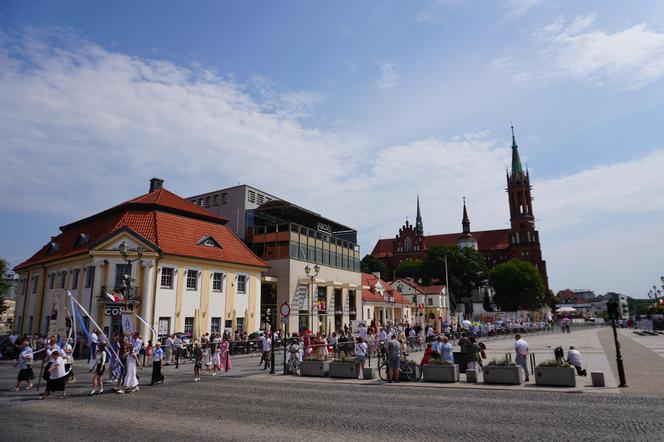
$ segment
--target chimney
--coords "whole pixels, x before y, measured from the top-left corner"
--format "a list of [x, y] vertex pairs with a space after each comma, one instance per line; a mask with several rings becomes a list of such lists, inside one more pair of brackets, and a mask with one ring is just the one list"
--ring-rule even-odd
[[381, 279], [381, 273], [378, 271], [374, 272], [372, 272], [372, 275], [379, 279]]
[[163, 188], [163, 184], [164, 180], [163, 179], [154, 177], [155, 178], [150, 179], [150, 185], [149, 192], [151, 193], [162, 188]]

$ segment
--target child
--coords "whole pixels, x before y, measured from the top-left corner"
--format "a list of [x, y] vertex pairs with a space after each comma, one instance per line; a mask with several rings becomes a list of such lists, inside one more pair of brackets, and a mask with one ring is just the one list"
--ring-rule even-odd
[[221, 344], [216, 344], [216, 348], [212, 359], [212, 363], [213, 369], [214, 371], [212, 375], [216, 377], [217, 371], [221, 369]]
[[202, 367], [202, 359], [203, 355], [200, 343], [195, 342], [193, 351], [194, 361], [194, 382], [200, 382], [200, 371]]

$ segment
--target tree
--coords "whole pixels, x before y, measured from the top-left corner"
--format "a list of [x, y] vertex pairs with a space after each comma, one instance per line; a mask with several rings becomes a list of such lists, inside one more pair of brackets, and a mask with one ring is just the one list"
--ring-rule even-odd
[[10, 275], [8, 262], [1, 258], [0, 259], [0, 314], [3, 314], [8, 308], [5, 302], [6, 299], [5, 296], [7, 292], [10, 288], [10, 284], [5, 281]]
[[447, 256], [447, 283], [451, 301], [457, 304], [461, 298], [466, 298], [472, 295], [472, 291], [486, 284], [487, 276], [487, 270], [486, 259], [476, 250], [472, 248], [466, 248], [439, 246], [435, 246], [428, 249], [423, 272], [423, 279], [429, 281], [437, 280], [446, 283], [446, 275], [445, 260]]
[[395, 273], [397, 278], [411, 278], [416, 281], [423, 280], [423, 268], [424, 266], [422, 260], [410, 260], [401, 262], [397, 268]]
[[388, 269], [385, 263], [376, 257], [368, 253], [361, 261], [361, 271], [370, 274], [376, 272], [380, 272], [381, 278], [389, 278]]
[[515, 311], [521, 309], [528, 309], [541, 306], [544, 299], [545, 290], [543, 282], [538, 270], [533, 264], [516, 259], [512, 259], [495, 267], [489, 273], [489, 282], [495, 291], [494, 302], [502, 311]]

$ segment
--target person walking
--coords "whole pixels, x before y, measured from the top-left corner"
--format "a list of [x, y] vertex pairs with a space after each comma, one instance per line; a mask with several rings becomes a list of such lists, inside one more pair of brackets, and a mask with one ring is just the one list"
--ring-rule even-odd
[[43, 400], [53, 392], [57, 391], [61, 392], [60, 398], [66, 398], [65, 387], [66, 379], [65, 362], [57, 349], [51, 352], [51, 363], [48, 369], [48, 378], [45, 392], [39, 396], [39, 399]]
[[156, 346], [153, 352], [152, 359], [152, 363], [153, 367], [152, 372], [151, 381], [150, 385], [153, 386], [158, 382], [163, 384], [165, 378], [164, 377], [161, 371], [163, 364], [164, 356], [164, 352], [159, 341], [157, 341]]
[[174, 353], [173, 349], [174, 341], [173, 337], [169, 335], [166, 339], [165, 344], [165, 365], [169, 365], [173, 364], [173, 357]]
[[363, 371], [365, 367], [365, 363], [367, 355], [367, 351], [368, 347], [363, 338], [359, 336], [355, 345], [356, 365], [356, 372], [358, 379], [360, 372], [364, 373]]
[[269, 369], [270, 365], [270, 354], [272, 343], [272, 342], [268, 334], [265, 334], [263, 339], [262, 342], [262, 347], [264, 367], [263, 370]]
[[387, 355], [388, 377], [388, 383], [399, 382], [399, 368], [401, 353], [401, 345], [397, 339], [396, 340], [396, 335], [392, 334], [390, 340], [387, 345]]
[[90, 369], [94, 368], [96, 349], [97, 346], [99, 342], [99, 338], [98, 335], [97, 330], [94, 330], [90, 336], [90, 352], [88, 362], [90, 365]]
[[34, 379], [34, 373], [32, 369], [33, 355], [33, 350], [29, 345], [27, 339], [24, 339], [20, 344], [18, 357], [15, 366], [18, 366], [19, 370], [16, 385], [13, 391], [19, 391], [21, 382], [27, 382], [26, 390], [30, 390], [32, 387], [32, 379]]
[[214, 345], [216, 347], [212, 357], [212, 363], [213, 371], [212, 376], [216, 376], [217, 375], [217, 371], [221, 369], [221, 358], [222, 348], [221, 343], [218, 343]]
[[515, 348], [516, 356], [515, 361], [518, 366], [522, 367], [525, 373], [525, 381], [529, 383], [529, 375], [528, 368], [527, 364], [528, 352], [529, 351], [527, 342], [523, 339], [520, 334], [515, 334]]
[[[135, 350], [134, 345], [129, 345], [127, 359], [127, 369], [125, 377], [124, 386], [124, 392], [128, 393], [134, 391], [139, 391], [139, 382], [137, 374], [137, 370], [142, 368], [138, 359], [138, 354]], [[119, 393], [122, 391], [118, 391]]]
[[193, 347], [194, 367], [194, 382], [200, 382], [200, 371], [202, 367], [202, 362], [203, 354], [200, 343], [195, 342]]
[[228, 338], [224, 339], [220, 345], [221, 349], [220, 358], [220, 370], [226, 372], [230, 371], [232, 367], [230, 353], [229, 348], [230, 350], [230, 343]]
[[103, 375], [104, 375], [107, 358], [106, 349], [106, 343], [100, 343], [96, 349], [95, 361], [93, 378], [92, 383], [92, 388], [89, 394], [89, 396], [96, 394], [103, 394]]
[[73, 356], [73, 348], [70, 342], [66, 341], [63, 346], [62, 351], [63, 349], [63, 358], [65, 361], [65, 365], [66, 375], [69, 383], [75, 382], [75, 378], [73, 370], [74, 357]]

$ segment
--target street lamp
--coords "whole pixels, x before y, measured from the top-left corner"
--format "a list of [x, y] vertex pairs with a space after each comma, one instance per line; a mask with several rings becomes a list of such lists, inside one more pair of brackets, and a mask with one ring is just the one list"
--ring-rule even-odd
[[269, 307], [266, 311], [266, 315], [268, 319], [270, 326], [270, 335], [267, 336], [271, 339], [270, 349], [271, 353], [270, 358], [271, 358], [270, 363], [270, 374], [275, 374], [275, 343], [274, 326], [273, 322], [274, 320], [272, 311]]
[[304, 269], [306, 274], [310, 279], [309, 302], [309, 313], [308, 328], [313, 330], [313, 289], [315, 278], [319, 275], [320, 267], [316, 264], [313, 268], [313, 275], [312, 270], [308, 264]]
[[[142, 262], [142, 257], [145, 251], [144, 247], [140, 245], [135, 249], [130, 249], [123, 241], [118, 248], [123, 258], [130, 266], [130, 271], [128, 275], [124, 275], [125, 285], [126, 285], [125, 298], [125, 310], [128, 311], [128, 300], [130, 296], [131, 292], [131, 264], [135, 262]], [[132, 259], [129, 257], [131, 252], [136, 252], [137, 258]]]

